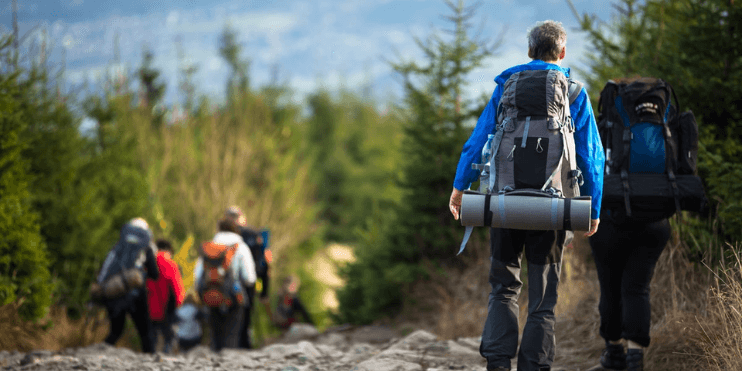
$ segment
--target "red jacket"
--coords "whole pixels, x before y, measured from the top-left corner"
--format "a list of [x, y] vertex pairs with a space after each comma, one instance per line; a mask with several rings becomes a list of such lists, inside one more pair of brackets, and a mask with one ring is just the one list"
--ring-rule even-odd
[[184, 299], [185, 294], [181, 275], [178, 266], [172, 259], [169, 252], [160, 251], [157, 255], [157, 265], [159, 269], [160, 275], [157, 280], [147, 279], [148, 302], [150, 317], [153, 321], [164, 321], [168, 302], [171, 292], [175, 299], [176, 306], [180, 306]]

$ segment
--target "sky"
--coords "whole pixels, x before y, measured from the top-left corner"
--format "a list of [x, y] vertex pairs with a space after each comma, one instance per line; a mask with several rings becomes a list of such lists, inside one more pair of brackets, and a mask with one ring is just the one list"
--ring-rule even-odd
[[[120, 67], [133, 72], [141, 65], [143, 47], [147, 45], [155, 54], [154, 67], [160, 70], [167, 89], [164, 102], [168, 105], [184, 101], [177, 88], [180, 65], [193, 62], [198, 68], [195, 77], [197, 93], [207, 95], [217, 101], [223, 99], [229, 68], [219, 55], [218, 38], [227, 23], [235, 30], [243, 50], [242, 57], [251, 61], [249, 73], [253, 89], [265, 85], [275, 78], [292, 87], [295, 102], [301, 102], [306, 95], [323, 88], [333, 91], [341, 87], [359, 91], [369, 85], [376, 101], [400, 100], [402, 89], [399, 77], [391, 68], [388, 61], [425, 60], [413, 37], [425, 38], [438, 30], [451, 29], [451, 23], [441, 16], [452, 14], [446, 4], [439, 0], [376, 0], [354, 1], [320, 0], [316, 1], [294, 0], [273, 1], [261, 0], [161, 0], [157, 1], [139, 0], [121, 1], [99, 0], [17, 0], [19, 31], [25, 46], [41, 42], [45, 34], [50, 46], [49, 63], [60, 67], [64, 61], [66, 86], [72, 87], [100, 80], [102, 75], [109, 71], [115, 58], [117, 37]], [[575, 68], [584, 67], [585, 54], [589, 46], [584, 34], [577, 29], [577, 21], [565, 0], [482, 0], [473, 20], [472, 33], [480, 32], [480, 40], [491, 42], [503, 35], [503, 42], [484, 66], [469, 75], [467, 91], [472, 97], [492, 94], [495, 76], [510, 66], [528, 62], [526, 31], [538, 21], [552, 19], [562, 22], [568, 31], [567, 56], [562, 65], [571, 68], [574, 76], [581, 78]], [[593, 14], [603, 20], [609, 20], [614, 11], [610, 0], [572, 0], [580, 13]], [[0, 34], [12, 31], [12, 0], [3, 0], [0, 4]], [[180, 59], [176, 40], [180, 40], [183, 52]]]

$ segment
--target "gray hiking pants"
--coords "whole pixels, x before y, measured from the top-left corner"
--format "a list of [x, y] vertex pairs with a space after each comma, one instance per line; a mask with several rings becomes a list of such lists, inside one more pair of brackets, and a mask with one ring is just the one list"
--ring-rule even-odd
[[[563, 248], [572, 239], [573, 231], [533, 231], [491, 228], [491, 264], [489, 280], [492, 290], [489, 296], [488, 313], [483, 332], [479, 353], [487, 360], [488, 369], [499, 367], [511, 368], [511, 361], [518, 353], [518, 371], [549, 370], [555, 356], [554, 311], [556, 303]], [[524, 248], [528, 265], [528, 315], [518, 352], [518, 341], [519, 329], [518, 325], [519, 309], [517, 302], [523, 283], [520, 278], [522, 252]]]

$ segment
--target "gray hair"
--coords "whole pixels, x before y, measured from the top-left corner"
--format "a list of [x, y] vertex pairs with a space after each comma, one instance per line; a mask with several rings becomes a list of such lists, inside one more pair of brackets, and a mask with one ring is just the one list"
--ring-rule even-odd
[[528, 31], [528, 56], [533, 59], [537, 59], [547, 61], [557, 61], [562, 50], [566, 45], [567, 36], [564, 28], [560, 22], [548, 20], [547, 21], [539, 22], [532, 28]]

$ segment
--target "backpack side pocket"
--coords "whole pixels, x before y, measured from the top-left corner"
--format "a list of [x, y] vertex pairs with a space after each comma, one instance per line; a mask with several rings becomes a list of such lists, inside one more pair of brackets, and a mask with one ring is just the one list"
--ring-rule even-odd
[[694, 115], [691, 110], [681, 113], [678, 117], [678, 133], [679, 131], [677, 173], [680, 175], [691, 175], [696, 173], [697, 166], [698, 146], [698, 126]]

